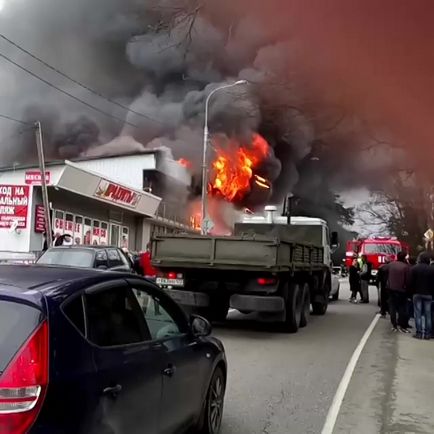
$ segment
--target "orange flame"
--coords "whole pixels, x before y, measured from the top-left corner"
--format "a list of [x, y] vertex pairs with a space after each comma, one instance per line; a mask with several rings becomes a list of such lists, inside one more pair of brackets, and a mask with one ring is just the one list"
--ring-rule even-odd
[[187, 169], [191, 169], [192, 167], [192, 163], [188, 160], [184, 158], [181, 158], [177, 160], [178, 164], [179, 164]]
[[[213, 173], [213, 178], [209, 187], [210, 194], [215, 194], [220, 195], [228, 201], [233, 202], [241, 199], [250, 191], [252, 178], [254, 174], [254, 169], [269, 155], [269, 145], [265, 139], [258, 134], [254, 134], [250, 146], [244, 147], [233, 141], [229, 144], [228, 149], [218, 149], [218, 154], [216, 160], [212, 163]], [[269, 189], [270, 186], [267, 180], [259, 176], [255, 175], [255, 180], [256, 184], [263, 188]]]

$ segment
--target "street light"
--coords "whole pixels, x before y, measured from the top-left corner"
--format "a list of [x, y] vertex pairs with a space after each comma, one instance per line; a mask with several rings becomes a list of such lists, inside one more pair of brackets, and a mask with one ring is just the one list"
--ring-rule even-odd
[[205, 115], [204, 128], [203, 147], [202, 170], [202, 183], [201, 206], [202, 206], [201, 213], [201, 217], [202, 221], [201, 230], [202, 235], [206, 235], [209, 231], [208, 226], [207, 217], [207, 207], [208, 203], [207, 198], [208, 172], [207, 156], [208, 150], [209, 131], [208, 126], [208, 119], [209, 103], [212, 96], [218, 91], [240, 85], [243, 85], [249, 83], [245, 80], [238, 80], [236, 82], [218, 87], [210, 92], [206, 99], [205, 106]]

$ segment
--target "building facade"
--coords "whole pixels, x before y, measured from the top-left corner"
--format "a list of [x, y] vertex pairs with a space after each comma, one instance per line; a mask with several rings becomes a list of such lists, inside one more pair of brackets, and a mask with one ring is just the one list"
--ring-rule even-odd
[[[193, 230], [185, 217], [178, 219], [166, 215], [168, 204], [164, 203], [161, 197], [154, 194], [146, 183], [150, 176], [156, 179], [156, 174], [172, 185], [172, 190], [186, 191], [189, 176], [172, 160], [171, 174], [167, 175], [160, 169], [167, 167], [167, 161], [162, 164], [159, 150], [140, 154], [84, 160], [55, 162], [46, 165], [46, 181], [48, 188], [52, 229], [55, 237], [69, 233], [74, 244], [101, 244], [114, 245], [127, 248], [132, 251], [143, 250], [153, 234]], [[45, 222], [41, 185], [41, 174], [37, 167], [16, 167], [0, 169], [0, 260], [5, 260], [18, 258], [31, 260], [41, 251], [44, 240]], [[178, 173], [179, 177], [172, 177], [174, 173]]]

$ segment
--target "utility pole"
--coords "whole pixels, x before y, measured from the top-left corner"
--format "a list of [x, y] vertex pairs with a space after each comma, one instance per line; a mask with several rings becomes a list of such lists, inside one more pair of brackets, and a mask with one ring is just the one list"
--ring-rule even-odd
[[201, 231], [202, 235], [207, 235], [212, 228], [213, 224], [208, 215], [208, 164], [207, 157], [209, 142], [208, 114], [209, 110], [209, 103], [211, 98], [216, 92], [236, 86], [248, 84], [246, 80], [239, 80], [230, 84], [220, 86], [210, 92], [205, 101], [205, 117], [203, 135], [203, 144], [202, 167], [202, 180], [201, 203]]
[[35, 131], [37, 148], [38, 154], [39, 168], [41, 175], [41, 185], [43, 202], [45, 217], [45, 223], [47, 246], [48, 248], [52, 246], [53, 241], [50, 211], [50, 205], [48, 197], [48, 191], [46, 181], [45, 159], [44, 154], [43, 140], [41, 123], [39, 121], [35, 123]]

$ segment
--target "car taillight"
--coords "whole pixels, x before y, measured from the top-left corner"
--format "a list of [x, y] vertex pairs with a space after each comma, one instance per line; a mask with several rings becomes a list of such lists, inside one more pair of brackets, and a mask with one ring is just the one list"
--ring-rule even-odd
[[48, 324], [45, 320], [23, 345], [0, 377], [0, 434], [23, 434], [27, 432], [36, 420], [42, 404], [47, 389], [49, 373], [48, 368]]
[[173, 272], [169, 272], [168, 274], [168, 278], [171, 279], [176, 279], [177, 277], [177, 273]]
[[272, 285], [276, 284], [277, 281], [276, 278], [258, 278], [257, 281], [258, 284], [262, 286]]

